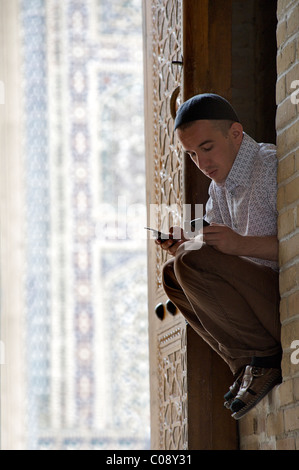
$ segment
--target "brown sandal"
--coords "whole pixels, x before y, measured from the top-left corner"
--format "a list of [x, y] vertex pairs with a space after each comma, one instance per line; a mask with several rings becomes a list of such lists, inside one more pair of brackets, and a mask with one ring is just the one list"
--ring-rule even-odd
[[229, 410], [232, 402], [235, 398], [238, 392], [242, 382], [242, 378], [245, 370], [245, 367], [244, 366], [234, 382], [229, 388], [229, 390], [224, 396], [224, 407], [225, 407]]
[[251, 366], [247, 366], [243, 378], [239, 391], [231, 404], [230, 408], [233, 412], [232, 416], [236, 419], [239, 419], [255, 406], [264, 396], [268, 394], [271, 389], [282, 381], [281, 370], [277, 368], [266, 368]]

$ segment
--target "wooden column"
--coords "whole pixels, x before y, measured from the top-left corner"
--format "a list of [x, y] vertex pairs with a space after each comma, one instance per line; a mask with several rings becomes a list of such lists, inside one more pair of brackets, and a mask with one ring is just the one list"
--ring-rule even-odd
[[[209, 92], [219, 94], [229, 100], [231, 96], [231, 38], [232, 16], [232, 0], [183, 0], [183, 100], [185, 101], [196, 94]], [[184, 181], [185, 203], [200, 203], [205, 204], [208, 198], [208, 187], [211, 181], [199, 171], [196, 171], [193, 163], [185, 156], [184, 167]]]
[[[183, 0], [183, 101], [198, 93], [211, 92], [219, 94], [230, 100], [231, 88], [231, 33], [232, 11], [231, 0]], [[187, 341], [188, 349], [187, 353], [188, 413], [188, 439], [189, 449], [205, 449], [212, 450], [237, 448], [237, 432], [236, 423], [231, 416], [230, 412], [223, 407], [223, 395], [228, 389], [232, 382], [232, 375], [228, 367], [216, 353], [188, 326], [187, 331]], [[184, 202], [190, 204], [201, 203], [205, 205], [208, 198], [208, 189], [210, 182], [194, 165], [186, 155], [184, 161], [183, 179], [184, 183]]]

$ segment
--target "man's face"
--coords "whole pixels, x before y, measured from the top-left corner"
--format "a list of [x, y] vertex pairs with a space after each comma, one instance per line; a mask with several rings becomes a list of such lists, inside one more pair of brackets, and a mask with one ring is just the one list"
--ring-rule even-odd
[[227, 135], [224, 135], [223, 131], [217, 128], [213, 122], [208, 120], [198, 120], [183, 130], [179, 128], [177, 131], [178, 137], [186, 153], [188, 153], [198, 168], [207, 176], [219, 184], [224, 183], [231, 169], [241, 144], [243, 136], [243, 129], [240, 123], [233, 123], [231, 127], [228, 131]]

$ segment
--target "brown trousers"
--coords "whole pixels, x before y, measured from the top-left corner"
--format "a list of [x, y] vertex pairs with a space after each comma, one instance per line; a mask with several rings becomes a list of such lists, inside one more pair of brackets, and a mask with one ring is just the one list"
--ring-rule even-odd
[[252, 355], [261, 357], [274, 355], [281, 351], [280, 341], [279, 294], [278, 273], [269, 268], [244, 258], [224, 254], [206, 245], [197, 244], [199, 248], [195, 250], [197, 242], [193, 242], [193, 250], [187, 249], [186, 243], [181, 246], [174, 257], [165, 263], [163, 270], [163, 283], [166, 294], [182, 313], [190, 325], [228, 364], [233, 374], [237, 373], [240, 368], [250, 363]]

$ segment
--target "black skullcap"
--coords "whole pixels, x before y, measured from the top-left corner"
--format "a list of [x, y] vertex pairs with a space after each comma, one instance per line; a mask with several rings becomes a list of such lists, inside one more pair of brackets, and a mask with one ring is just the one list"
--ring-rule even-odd
[[182, 125], [197, 120], [230, 120], [235, 122], [239, 122], [239, 118], [233, 108], [227, 100], [217, 94], [205, 93], [194, 96], [182, 104], [179, 108], [176, 115], [174, 128], [175, 130]]

